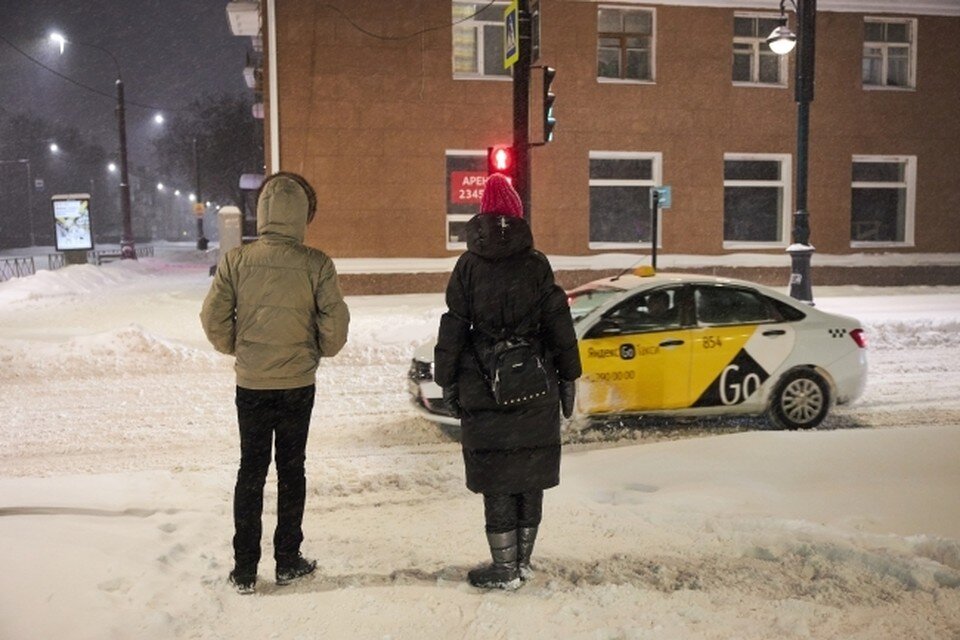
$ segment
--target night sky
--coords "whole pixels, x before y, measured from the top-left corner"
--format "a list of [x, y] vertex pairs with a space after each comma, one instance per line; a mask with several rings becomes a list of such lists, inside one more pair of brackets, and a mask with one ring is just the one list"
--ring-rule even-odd
[[117, 146], [115, 108], [115, 67], [109, 56], [89, 46], [67, 44], [63, 56], [49, 38], [51, 31], [60, 31], [67, 39], [106, 48], [118, 59], [125, 88], [128, 144], [131, 165], [155, 166], [153, 142], [163, 129], [151, 120], [158, 109], [169, 118], [196, 98], [211, 94], [253, 95], [243, 81], [242, 71], [251, 38], [232, 36], [226, 16], [227, 0], [0, 0], [0, 35], [26, 53], [73, 80], [106, 94], [100, 95], [77, 86], [39, 66], [0, 39], [0, 115], [29, 112], [65, 125], [77, 127], [111, 153]]

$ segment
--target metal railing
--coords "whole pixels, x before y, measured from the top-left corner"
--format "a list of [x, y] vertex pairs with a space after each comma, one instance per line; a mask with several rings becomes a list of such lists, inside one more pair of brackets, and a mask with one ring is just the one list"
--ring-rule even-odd
[[0, 259], [0, 283], [13, 278], [34, 274], [36, 270], [33, 257], [14, 257], [12, 258], [4, 258]]
[[[35, 257], [29, 257], [20, 257], [0, 258], [0, 282], [4, 282], [13, 278], [36, 274]], [[87, 252], [87, 263], [99, 265], [108, 262], [121, 259], [120, 251], [106, 250], [94, 250]], [[47, 254], [47, 264], [49, 270], [55, 270], [67, 266], [65, 255], [59, 252]], [[135, 249], [137, 258], [154, 257], [154, 248], [150, 246], [139, 246]]]

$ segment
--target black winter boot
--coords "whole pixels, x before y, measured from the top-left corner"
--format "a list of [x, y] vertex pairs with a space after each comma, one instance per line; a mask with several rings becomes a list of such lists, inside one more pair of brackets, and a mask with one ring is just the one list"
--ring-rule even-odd
[[478, 588], [491, 589], [496, 588], [509, 590], [518, 588], [521, 584], [517, 562], [517, 530], [501, 533], [486, 533], [493, 561], [492, 564], [476, 568], [468, 572], [469, 583]]
[[276, 584], [282, 586], [290, 583], [297, 579], [310, 574], [314, 572], [317, 564], [315, 560], [307, 559], [302, 556], [299, 556], [289, 564], [285, 563], [281, 564], [278, 562], [276, 570]]
[[229, 574], [229, 581], [234, 587], [239, 594], [252, 594], [255, 590], [257, 575], [256, 566], [251, 569], [247, 568], [235, 567]]
[[521, 580], [525, 581], [533, 577], [533, 571], [530, 563], [533, 550], [538, 531], [538, 527], [522, 527], [518, 529], [518, 563], [519, 573]]

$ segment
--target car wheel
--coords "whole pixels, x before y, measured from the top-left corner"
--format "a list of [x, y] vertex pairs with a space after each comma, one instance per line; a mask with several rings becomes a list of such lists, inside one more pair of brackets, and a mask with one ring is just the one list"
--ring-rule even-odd
[[830, 389], [823, 377], [808, 368], [791, 372], [782, 379], [771, 401], [768, 417], [774, 427], [780, 429], [809, 429], [818, 426], [824, 419], [829, 411], [830, 401]]

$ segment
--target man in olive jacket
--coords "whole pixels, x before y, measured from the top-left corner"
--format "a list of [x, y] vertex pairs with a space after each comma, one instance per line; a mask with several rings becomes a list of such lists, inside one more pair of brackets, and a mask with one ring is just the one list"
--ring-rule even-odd
[[204, 301], [200, 318], [207, 337], [217, 351], [235, 356], [236, 394], [241, 450], [241, 458], [234, 496], [234, 547], [235, 565], [228, 578], [240, 593], [251, 593], [255, 587], [260, 550], [263, 491], [275, 436], [278, 485], [277, 525], [274, 538], [277, 584], [286, 584], [313, 571], [317, 563], [300, 555], [305, 494], [305, 449], [315, 392], [315, 374], [320, 358], [336, 356], [346, 342], [349, 317], [332, 260], [321, 251], [303, 245], [305, 230], [316, 211], [316, 197], [308, 182], [296, 174], [281, 172], [268, 177], [262, 185], [257, 206], [258, 241], [232, 249], [221, 257], [212, 285]]

